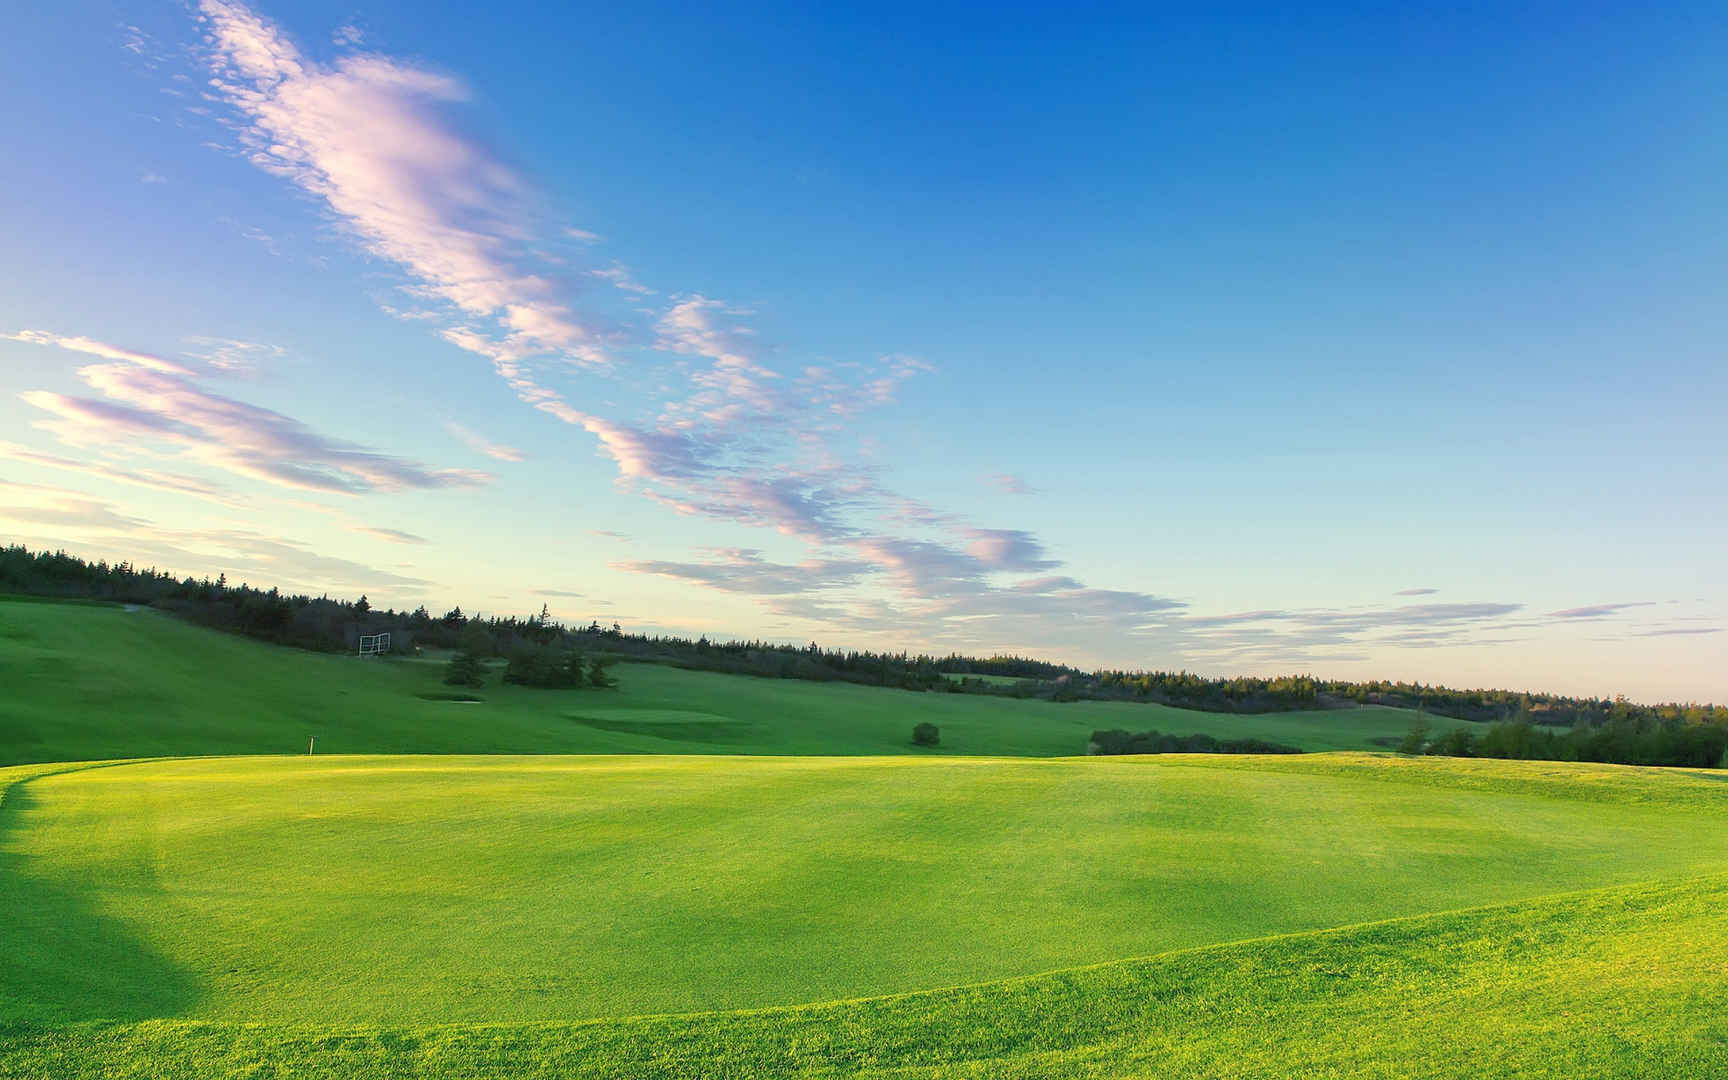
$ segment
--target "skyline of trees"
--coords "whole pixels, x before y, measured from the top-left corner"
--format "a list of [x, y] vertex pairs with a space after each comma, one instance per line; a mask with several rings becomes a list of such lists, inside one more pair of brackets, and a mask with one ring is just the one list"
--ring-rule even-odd
[[978, 657], [825, 648], [813, 641], [804, 646], [760, 640], [628, 633], [617, 623], [569, 627], [553, 618], [544, 603], [537, 615], [472, 617], [457, 606], [438, 616], [422, 605], [412, 611], [376, 610], [364, 594], [355, 602], [229, 583], [226, 576], [197, 579], [125, 562], [87, 561], [63, 551], [36, 551], [15, 543], [0, 550], [0, 592], [145, 604], [209, 627], [286, 645], [326, 652], [355, 650], [360, 635], [389, 631], [395, 653], [411, 654], [421, 646], [466, 651], [477, 657], [504, 657], [533, 646], [729, 673], [817, 681], [842, 681], [912, 690], [1046, 699], [1144, 701], [1206, 711], [1259, 712], [1374, 704], [1408, 707], [1466, 720], [1589, 728], [1623, 722], [1728, 726], [1728, 705], [1671, 702], [1649, 705], [1614, 699], [1498, 689], [1460, 689], [1420, 683], [1318, 679], [1310, 675], [1209, 677], [1185, 671], [1086, 670], [1058, 662], [1014, 655]]
[[1454, 728], [1431, 738], [1427, 724], [1416, 721], [1398, 748], [1402, 754], [1525, 760], [1574, 761], [1669, 767], [1728, 768], [1728, 725], [1717, 723], [1693, 723], [1680, 719], [1625, 714], [1601, 724], [1578, 724], [1565, 729], [1543, 728], [1527, 720], [1500, 721], [1481, 734], [1466, 728]]

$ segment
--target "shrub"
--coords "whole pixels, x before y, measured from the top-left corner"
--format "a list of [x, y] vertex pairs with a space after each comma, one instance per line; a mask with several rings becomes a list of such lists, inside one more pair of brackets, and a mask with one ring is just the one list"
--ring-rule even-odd
[[1303, 752], [1300, 748], [1254, 738], [1244, 738], [1219, 740], [1207, 734], [1181, 736], [1152, 731], [1136, 733], [1116, 729], [1093, 731], [1087, 752], [1094, 755], [1185, 753], [1257, 754], [1297, 754]]
[[1461, 727], [1450, 730], [1433, 743], [1428, 750], [1428, 754], [1458, 757], [1476, 757], [1475, 735], [1470, 729]]
[[937, 746], [940, 742], [939, 728], [935, 724], [923, 721], [915, 726], [912, 733], [912, 740], [915, 745], [922, 746]]
[[1303, 752], [1300, 748], [1292, 746], [1254, 738], [1222, 740], [1217, 752], [1228, 754], [1299, 754]]
[[583, 659], [579, 653], [560, 650], [544, 644], [520, 647], [511, 653], [504, 678], [506, 682], [533, 687], [554, 689], [583, 687], [587, 682], [583, 668]]
[[1410, 727], [1397, 749], [1400, 754], [1415, 756], [1423, 754], [1426, 748], [1430, 729], [1429, 723], [1425, 717], [1419, 717], [1411, 723]]
[[448, 685], [476, 688], [484, 686], [483, 667], [479, 658], [469, 651], [462, 651], [453, 656], [447, 667], [443, 682]]

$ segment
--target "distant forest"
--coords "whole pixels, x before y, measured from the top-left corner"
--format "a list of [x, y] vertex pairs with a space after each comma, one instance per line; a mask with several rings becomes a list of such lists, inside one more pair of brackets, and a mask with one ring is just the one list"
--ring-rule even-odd
[[[1138, 701], [1216, 712], [1261, 712], [1384, 704], [1462, 719], [1535, 728], [1649, 732], [1709, 725], [1728, 729], [1728, 706], [1686, 703], [1643, 705], [1623, 700], [1503, 690], [1462, 690], [1424, 684], [1323, 680], [1308, 676], [1210, 678], [1187, 672], [1096, 670], [1018, 656], [966, 657], [835, 649], [752, 640], [719, 640], [626, 632], [619, 624], [568, 626], [551, 618], [544, 606], [538, 615], [477, 618], [457, 607], [438, 615], [422, 606], [412, 611], [373, 608], [365, 595], [353, 601], [230, 584], [225, 577], [196, 579], [124, 562], [113, 564], [14, 545], [0, 549], [0, 593], [134, 603], [160, 609], [201, 625], [285, 645], [326, 652], [355, 651], [361, 634], [392, 633], [392, 651], [411, 654], [420, 647], [455, 650], [481, 657], [510, 657], [536, 649], [764, 677], [846, 682], [911, 690], [1056, 700]], [[1522, 749], [1560, 756], [1579, 743], [1519, 740]]]

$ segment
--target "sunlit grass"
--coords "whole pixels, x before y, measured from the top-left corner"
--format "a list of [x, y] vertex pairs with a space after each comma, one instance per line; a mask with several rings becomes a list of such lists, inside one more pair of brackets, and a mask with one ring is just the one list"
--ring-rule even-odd
[[1335, 772], [1289, 772], [1278, 758], [1010, 759], [647, 757], [246, 758], [148, 762], [44, 776], [15, 788], [6, 805], [4, 908], [18, 914], [0, 928], [0, 953], [14, 959], [0, 979], [0, 1015], [55, 1021], [108, 1018], [148, 996], [166, 1016], [333, 1023], [542, 1020], [752, 1007], [892, 993], [994, 979], [1217, 942], [1355, 923], [1728, 866], [1728, 784], [1707, 788], [1696, 804], [1639, 801], [1683, 777], [1640, 776], [1612, 803], [1549, 798], [1522, 781], [1542, 766], [1488, 764], [1506, 787], [1487, 790], [1369, 775], [1374, 759], [1343, 761]]
[[[1413, 713], [1385, 708], [1235, 716], [1128, 703], [1055, 703], [720, 675], [639, 664], [616, 667], [620, 688], [610, 691], [545, 691], [502, 685], [495, 670], [475, 703], [427, 699], [450, 696], [439, 664], [306, 653], [204, 630], [148, 610], [0, 601], [0, 764], [124, 757], [305, 752], [310, 738], [326, 753], [705, 753], [989, 755], [1040, 756], [1083, 754], [1092, 730], [1115, 727], [1268, 739], [1312, 750], [1373, 748], [1404, 734]], [[941, 727], [941, 747], [914, 751], [910, 729], [926, 719]]]
[[[1392, 709], [1238, 718], [1135, 705], [1053, 704], [761, 680], [630, 665], [618, 693], [551, 693], [487, 686], [478, 705], [440, 701], [437, 665], [315, 656], [218, 635], [153, 615], [91, 606], [0, 605], [0, 760], [66, 759], [0, 770], [0, 1077], [852, 1077], [937, 1078], [1657, 1076], [1699, 1080], [1728, 1073], [1728, 784], [1709, 772], [1335, 753], [1280, 757], [1073, 758], [1093, 727], [1165, 727], [1350, 750], [1399, 732], [1409, 715]], [[943, 727], [940, 752], [913, 750], [907, 736], [921, 718]], [[102, 765], [82, 757], [271, 753]], [[388, 751], [388, 756], [294, 756], [315, 733], [322, 751]]]
[[1633, 886], [1489, 909], [1263, 940], [924, 994], [750, 1012], [545, 1024], [388, 1026], [351, 1023], [246, 1025], [195, 1021], [0, 1027], [0, 1077], [86, 1078], [274, 1076], [676, 1078], [737, 1077], [1050, 1078], [1232, 1077], [1253, 1080], [1311, 1077], [1461, 1080], [1506, 1076], [1567, 1080], [1583, 1077], [1660, 1077], [1666, 1080], [1709, 1080], [1728, 1072], [1728, 938], [1723, 932], [1728, 881], [1715, 877], [1680, 883]]

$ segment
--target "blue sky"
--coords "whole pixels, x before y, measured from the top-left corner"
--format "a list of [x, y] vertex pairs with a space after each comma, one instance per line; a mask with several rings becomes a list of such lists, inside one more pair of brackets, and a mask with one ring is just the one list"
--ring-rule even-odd
[[201, 573], [412, 605], [616, 620], [631, 626], [920, 649], [1029, 652], [1088, 664], [1405, 679], [1656, 698], [1728, 699], [1728, 473], [1722, 87], [1728, 16], [1703, 5], [1632, 14], [1571, 4], [1478, 14], [1263, 9], [1202, 17], [1171, 8], [884, 7], [863, 11], [558, 5], [282, 4], [46, 4], [11, 13], [0, 50], [7, 155], [0, 194], [0, 536]]

